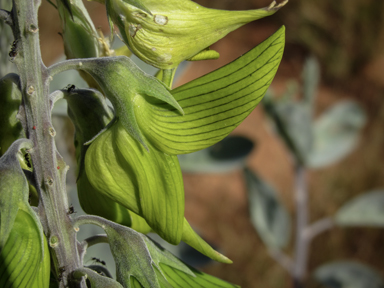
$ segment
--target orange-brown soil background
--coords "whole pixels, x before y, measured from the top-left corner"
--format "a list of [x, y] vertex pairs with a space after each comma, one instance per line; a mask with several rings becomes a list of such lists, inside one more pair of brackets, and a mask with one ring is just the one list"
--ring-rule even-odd
[[[301, 72], [305, 57], [315, 55], [320, 61], [322, 72], [321, 84], [317, 95], [316, 108], [317, 115], [340, 100], [351, 99], [358, 102], [368, 114], [368, 121], [356, 150], [342, 161], [327, 168], [309, 171], [310, 217], [312, 221], [331, 215], [347, 200], [354, 196], [372, 189], [384, 187], [384, 2], [380, 0], [291, 0], [286, 6], [274, 15], [247, 25], [230, 34], [211, 47], [221, 53], [220, 59], [192, 63], [177, 84], [181, 84], [222, 66], [252, 48], [273, 33], [281, 25], [285, 24], [287, 42], [283, 59], [272, 86], [276, 93], [282, 93], [286, 88], [287, 81], [294, 79], [301, 81]], [[186, 217], [201, 234], [235, 262], [231, 265], [215, 263], [203, 268], [204, 271], [247, 288], [260, 287], [272, 288], [292, 286], [291, 278], [275, 261], [271, 259], [249, 220], [249, 211], [244, 181], [241, 172], [225, 174], [210, 175], [196, 174], [185, 174]], [[268, 127], [268, 120], [261, 108], [257, 107], [250, 115], [233, 133], [247, 136], [258, 144], [249, 157], [248, 166], [276, 187], [293, 220], [296, 212], [293, 203], [293, 169], [291, 160], [283, 143]], [[369, 228], [334, 228], [315, 239], [311, 246], [308, 268], [309, 273], [320, 264], [341, 259], [361, 261], [374, 267], [384, 276], [384, 230]], [[57, 33], [61, 31], [57, 12], [44, 0], [39, 14], [42, 54], [45, 65], [52, 64], [63, 52], [62, 37]], [[201, 0], [195, 1], [207, 7], [234, 10], [259, 8], [269, 5], [269, 0]], [[108, 34], [108, 26], [104, 7], [97, 3], [87, 1], [86, 5], [96, 26]], [[321, 287], [314, 280], [308, 277], [305, 287]], [[293, 253], [293, 238], [290, 247], [286, 252]]]

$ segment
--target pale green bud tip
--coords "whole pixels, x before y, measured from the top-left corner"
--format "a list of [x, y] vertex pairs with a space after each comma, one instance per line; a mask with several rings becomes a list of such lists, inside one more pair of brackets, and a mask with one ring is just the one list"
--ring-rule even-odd
[[[275, 0], [267, 7], [259, 9], [244, 11], [229, 11], [206, 8], [188, 0], [174, 0], [160, 1], [144, 0], [140, 1], [126, 0], [106, 0], [107, 11], [110, 21], [117, 25], [124, 41], [134, 54], [144, 61], [161, 69], [170, 69], [177, 67], [179, 63], [185, 60], [193, 60], [214, 59], [218, 57], [217, 53], [203, 51], [208, 47], [222, 38], [230, 32], [250, 22], [273, 14], [287, 3], [287, 0], [277, 4]], [[147, 10], [140, 8], [144, 5]]]
[[284, 6], [288, 3], [288, 0], [284, 0], [284, 1], [277, 5], [276, 6], [277, 2], [274, 0], [268, 7], [264, 8], [265, 10], [269, 11], [273, 10], [277, 11], [278, 10]]

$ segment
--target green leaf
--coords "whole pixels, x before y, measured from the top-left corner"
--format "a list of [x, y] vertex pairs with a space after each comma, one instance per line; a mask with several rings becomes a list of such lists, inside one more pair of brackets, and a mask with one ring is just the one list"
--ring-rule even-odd
[[364, 112], [359, 105], [351, 101], [343, 101], [329, 108], [314, 124], [314, 145], [310, 155], [308, 155], [308, 166], [312, 168], [320, 168], [332, 164], [348, 155], [356, 146], [358, 142], [361, 130], [366, 122], [366, 117]]
[[225, 137], [247, 117], [261, 100], [274, 77], [282, 57], [284, 45], [284, 26], [258, 46], [229, 64], [173, 90], [172, 94], [184, 111], [185, 115], [180, 115], [177, 110], [167, 104], [154, 99], [140, 99], [135, 108], [138, 122], [148, 140], [156, 147], [168, 154], [182, 154], [189, 153], [203, 149], [216, 143]]
[[384, 288], [384, 281], [380, 274], [368, 266], [357, 262], [342, 261], [323, 265], [315, 270], [314, 277], [320, 282], [327, 287], [334, 288]]
[[182, 171], [189, 173], [226, 173], [235, 170], [241, 169], [244, 167], [248, 154], [252, 151], [253, 145], [252, 141], [244, 137], [238, 136], [229, 136], [212, 146], [202, 150], [193, 153], [181, 155], [178, 156], [179, 161]]
[[32, 142], [26, 139], [21, 139], [14, 142], [7, 151], [0, 159], [0, 253], [6, 243], [17, 215], [19, 208], [23, 208], [25, 210], [29, 207], [28, 202], [28, 193], [29, 195], [28, 183], [20, 166], [17, 155], [22, 148], [32, 148]]
[[[30, 288], [33, 283], [36, 276], [39, 271], [40, 266], [39, 264], [45, 263], [42, 259], [43, 252], [41, 248], [40, 234], [34, 218], [28, 213], [22, 210], [19, 210], [13, 225], [12, 230], [5, 245], [0, 254], [0, 287], [11, 287]], [[43, 284], [47, 284], [46, 280]]]
[[380, 227], [384, 227], [384, 190], [376, 190], [358, 196], [350, 200], [341, 207], [338, 211], [335, 216], [335, 221], [338, 225], [347, 226], [359, 226]]
[[245, 176], [248, 188], [249, 201], [251, 218], [253, 224], [266, 246], [272, 249], [280, 249], [286, 247], [290, 239], [291, 229], [290, 217], [287, 211], [280, 201], [276, 192], [273, 188], [263, 181], [251, 171], [248, 169], [244, 169]]

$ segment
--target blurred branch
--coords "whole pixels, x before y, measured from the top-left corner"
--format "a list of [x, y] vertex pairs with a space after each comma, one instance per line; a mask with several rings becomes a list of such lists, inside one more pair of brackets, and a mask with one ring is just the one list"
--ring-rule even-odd
[[309, 242], [307, 238], [305, 237], [305, 233], [308, 221], [308, 200], [307, 179], [307, 175], [306, 170], [304, 166], [299, 165], [296, 170], [296, 179], [295, 200], [297, 215], [296, 241], [295, 246], [295, 258], [293, 271], [294, 285], [295, 288], [299, 288], [303, 287], [302, 281], [306, 273], [308, 254]]
[[319, 220], [307, 227], [306, 228], [304, 232], [304, 236], [307, 240], [309, 242], [314, 238], [320, 234], [332, 228], [334, 225], [333, 219], [329, 217], [322, 219]]
[[277, 262], [291, 275], [292, 275], [294, 265], [292, 259], [287, 255], [281, 251], [279, 250], [273, 250], [271, 249], [268, 251], [271, 257]]

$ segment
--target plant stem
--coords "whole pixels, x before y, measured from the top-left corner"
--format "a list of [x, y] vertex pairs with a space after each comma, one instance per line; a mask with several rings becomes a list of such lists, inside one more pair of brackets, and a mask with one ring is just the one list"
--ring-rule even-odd
[[317, 236], [322, 233], [330, 229], [334, 226], [334, 222], [332, 218], [330, 217], [326, 217], [328, 218], [321, 219], [313, 223], [307, 227], [306, 228], [304, 232], [306, 240], [309, 241], [310, 241]]
[[291, 275], [292, 275], [293, 269], [293, 262], [291, 258], [283, 252], [279, 250], [273, 250], [269, 249], [268, 251], [271, 257], [278, 263]]
[[30, 153], [32, 159], [34, 176], [39, 197], [39, 214], [49, 243], [51, 256], [57, 275], [60, 267], [64, 270], [59, 287], [86, 287], [83, 280], [74, 284], [69, 282], [67, 277], [71, 272], [80, 267], [80, 260], [77, 249], [76, 231], [68, 214], [68, 202], [65, 181], [68, 168], [57, 151], [54, 140], [55, 132], [51, 122], [51, 113], [49, 97], [49, 79], [46, 67], [42, 62], [39, 41], [37, 12], [42, 0], [32, 0], [28, 1], [14, 0], [12, 12], [13, 32], [18, 45], [14, 62], [19, 70], [21, 91], [23, 96], [23, 103], [25, 114], [24, 125], [27, 137], [33, 142], [34, 147]]
[[305, 276], [306, 272], [308, 256], [309, 241], [305, 236], [305, 231], [307, 226], [308, 220], [308, 196], [306, 168], [299, 164], [296, 170], [296, 180], [295, 199], [297, 215], [296, 239], [295, 248], [295, 257], [293, 273], [294, 283], [294, 288], [299, 288], [303, 287], [303, 280]]
[[176, 69], [177, 68], [174, 68], [170, 69], [165, 69], [163, 70], [162, 81], [169, 89], [172, 89], [173, 80], [175, 75]]

